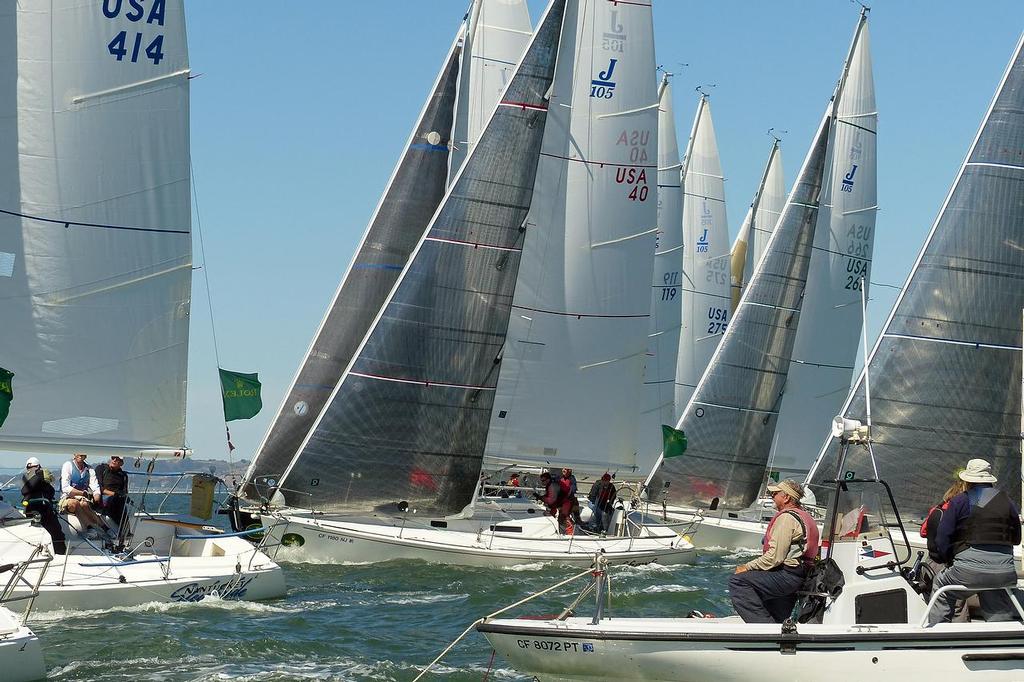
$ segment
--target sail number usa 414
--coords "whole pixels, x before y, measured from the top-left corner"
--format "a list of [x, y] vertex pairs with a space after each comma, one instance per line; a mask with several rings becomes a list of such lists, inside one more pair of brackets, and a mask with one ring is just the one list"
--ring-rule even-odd
[[[157, 66], [164, 58], [163, 45], [164, 37], [162, 33], [153, 34], [149, 32], [122, 30], [115, 34], [107, 45], [107, 52], [119, 62], [127, 60], [135, 64], [141, 59], [147, 59]], [[112, 21], [122, 18], [147, 29], [153, 26], [163, 27], [166, 19], [166, 0], [102, 0], [102, 11], [105, 18]]]

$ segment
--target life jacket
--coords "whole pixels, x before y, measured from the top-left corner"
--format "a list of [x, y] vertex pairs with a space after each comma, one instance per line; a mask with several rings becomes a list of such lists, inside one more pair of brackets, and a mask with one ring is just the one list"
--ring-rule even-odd
[[799, 554], [793, 555], [793, 547], [787, 554], [786, 559], [799, 558], [805, 566], [812, 565], [819, 552], [820, 534], [816, 522], [807, 511], [800, 507], [795, 507], [777, 513], [769, 523], [763, 541], [763, 552], [768, 552], [771, 533], [774, 525], [779, 518], [786, 514], [791, 514], [797, 519], [803, 529], [803, 539], [796, 542], [797, 547], [801, 550]]
[[87, 464], [81, 472], [73, 462], [71, 468], [70, 483], [71, 487], [81, 491], [89, 490], [89, 476], [90, 468]]
[[926, 538], [929, 557], [936, 563], [947, 563], [948, 560], [940, 555], [936, 539], [939, 524], [943, 514], [948, 508], [951, 500], [947, 500], [941, 504], [933, 506], [928, 513], [921, 525], [920, 532], [921, 537]]
[[970, 513], [966, 521], [957, 528], [953, 537], [953, 556], [974, 545], [994, 545], [1013, 546], [1017, 520], [1014, 517], [1013, 505], [1004, 491], [992, 488], [976, 487], [966, 492], [970, 505]]

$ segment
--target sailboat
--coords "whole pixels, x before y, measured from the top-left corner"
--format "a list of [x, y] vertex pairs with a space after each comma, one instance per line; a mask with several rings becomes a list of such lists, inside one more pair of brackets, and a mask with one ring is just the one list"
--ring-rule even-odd
[[681, 166], [676, 133], [672, 89], [669, 74], [664, 74], [659, 93], [658, 130], [658, 194], [657, 217], [658, 234], [654, 254], [654, 270], [651, 288], [651, 318], [648, 351], [644, 373], [644, 399], [640, 425], [640, 453], [650, 459], [641, 463], [642, 471], [650, 471], [662, 447], [661, 425], [676, 422], [675, 380], [682, 316], [682, 259], [683, 251]]
[[819, 216], [815, 246], [804, 304], [804, 324], [799, 332], [780, 409], [777, 435], [770, 457], [772, 467], [782, 478], [803, 476], [812, 463], [821, 442], [820, 424], [827, 423], [839, 410], [850, 389], [859, 350], [863, 324], [860, 286], [869, 287], [877, 209], [877, 116], [867, 20], [863, 20], [854, 35], [835, 99], [835, 123]]
[[734, 313], [747, 279], [753, 272], [763, 253], [768, 237], [778, 220], [786, 200], [780, 143], [780, 139], [775, 136], [761, 180], [733, 245], [731, 253], [731, 297], [732, 305], [730, 313]]
[[[142, 460], [185, 454], [185, 403], [192, 266], [189, 177], [189, 72], [183, 4], [180, 0], [140, 7], [135, 3], [87, 2], [38, 7], [22, 4], [0, 11], [0, 34], [5, 35], [0, 122], [0, 301], [3, 334], [0, 364], [13, 374], [14, 402], [0, 430], [0, 449], [71, 454], [75, 452]], [[54, 557], [48, 565], [28, 567], [27, 581], [40, 584], [35, 609], [98, 609], [155, 601], [195, 601], [207, 594], [253, 599], [282, 596], [286, 590], [280, 566], [244, 539], [174, 517], [140, 513], [129, 521], [127, 551], [113, 554], [72, 524], [64, 526], [68, 554], [56, 554], [49, 533], [26, 519], [0, 527], [0, 558], [5, 563], [23, 561], [41, 549]]]
[[[600, 355], [591, 377], [628, 375], [640, 392], [640, 367], [647, 334], [647, 284], [630, 288], [642, 313], [628, 318], [523, 303], [527, 296], [559, 289], [532, 289], [549, 277], [558, 282], [563, 268], [576, 268], [560, 287], [566, 300], [599, 298], [629, 304], [579, 285], [588, 270], [606, 259], [624, 270], [623, 252], [652, 262], [654, 195], [642, 156], [652, 153], [656, 108], [650, 9], [646, 4], [612, 8], [598, 2], [552, 1], [486, 127], [455, 178], [322, 411], [269, 494], [264, 515], [285, 519], [280, 557], [357, 561], [415, 558], [452, 563], [497, 565], [541, 561], [586, 562], [602, 549], [614, 560], [642, 562], [689, 560], [693, 548], [675, 532], [630, 526], [620, 537], [562, 536], [552, 517], [512, 519], [499, 511], [476, 508], [474, 500], [485, 454], [495, 437], [494, 419], [519, 420], [532, 406], [498, 406], [505, 393], [512, 355], [542, 347], [509, 320], [548, 319], [551, 366], [581, 374], [580, 355], [564, 357], [565, 348], [609, 352], [586, 335], [595, 323], [636, 329], [636, 352], [627, 357]], [[652, 222], [637, 234], [613, 232], [633, 228], [635, 206], [651, 206]], [[611, 57], [601, 34], [614, 24], [623, 36]], [[594, 207], [583, 189], [591, 185], [614, 198]], [[635, 439], [635, 411], [623, 439]], [[592, 64], [592, 74], [577, 67]]]
[[[873, 236], [875, 159], [874, 102], [866, 14], [857, 24], [839, 81], [829, 104], [827, 115], [833, 123], [828, 135], [820, 194], [808, 207], [806, 219], [815, 221], [815, 246], [801, 298], [800, 325], [780, 383], [772, 385], [772, 400], [761, 405], [768, 438], [745, 442], [738, 433], [710, 447], [709, 461], [700, 462], [689, 453], [678, 463], [668, 463], [676, 478], [691, 478], [703, 492], [689, 496], [672, 489], [666, 500], [675, 504], [664, 513], [679, 522], [699, 521], [699, 530], [693, 537], [698, 545], [731, 548], [758, 547], [775, 508], [770, 500], [757, 497], [770, 473], [766, 469], [792, 468], [778, 443], [787, 441], [786, 414], [809, 415], [805, 402], [828, 401], [824, 395], [809, 396], [805, 391], [824, 376], [830, 381], [848, 381], [839, 376], [854, 364], [861, 325], [859, 282], [848, 290], [835, 282], [841, 262], [861, 262], [857, 255], [870, 248], [870, 242], [852, 238], [842, 246], [850, 251], [844, 255], [822, 244], [837, 244], [836, 233]], [[843, 332], [843, 343], [817, 344], [809, 340], [809, 334], [817, 333], [824, 319], [833, 333]], [[757, 381], [753, 387], [743, 385], [728, 389], [731, 404], [745, 401], [742, 390], [763, 391], [766, 384]], [[846, 166], [858, 165], [855, 182], [846, 178]], [[764, 176], [770, 177], [776, 150], [775, 145]], [[807, 433], [810, 427], [801, 422], [798, 432]], [[823, 353], [829, 354], [829, 363], [818, 362]], [[871, 222], [871, 230], [859, 226], [865, 221]], [[847, 316], [837, 321], [837, 311]], [[788, 203], [798, 202], [791, 193]]]
[[[899, 509], [902, 504], [912, 515], [922, 513], [964, 457], [986, 453], [1009, 493], [1019, 492], [1020, 456], [1021, 309], [1024, 305], [1024, 256], [1020, 247], [1024, 201], [1019, 139], [1024, 121], [1024, 38], [1022, 34], [985, 118], [859, 381], [832, 431], [841, 444], [820, 458], [809, 479], [831, 498], [827, 523], [828, 563], [841, 572], [843, 580], [822, 584], [824, 591], [806, 597], [809, 618], [780, 624], [744, 624], [737, 619], [619, 618], [572, 618], [543, 621], [495, 620], [479, 626], [494, 647], [517, 667], [542, 679], [593, 679], [599, 675], [662, 680], [704, 680], [711, 676], [791, 681], [794, 670], [828, 670], [829, 679], [850, 682], [872, 676], [887, 679], [1020, 680], [1024, 648], [1024, 622], [979, 622], [926, 624], [929, 604], [908, 577]], [[553, 657], [545, 652], [563, 649], [568, 641], [582, 655]], [[869, 404], [873, 421], [870, 428], [848, 415], [868, 415]], [[1016, 610], [1024, 618], [1024, 606], [1013, 596]]]
[[730, 303], [730, 265], [724, 182], [711, 114], [709, 96], [702, 91], [682, 167], [683, 201], [683, 280], [681, 288], [682, 324], [676, 373], [675, 403], [680, 414], [689, 401], [699, 379], [728, 326]]

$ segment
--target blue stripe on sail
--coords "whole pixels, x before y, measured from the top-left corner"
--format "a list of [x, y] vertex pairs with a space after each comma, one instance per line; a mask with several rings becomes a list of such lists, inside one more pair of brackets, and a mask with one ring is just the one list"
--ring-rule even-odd
[[357, 264], [353, 266], [353, 269], [372, 269], [395, 270], [403, 270], [403, 265], [379, 264]]
[[413, 149], [429, 151], [441, 151], [446, 152], [448, 151], [448, 147], [444, 145], [434, 145], [426, 143], [414, 143], [409, 146], [410, 149]]

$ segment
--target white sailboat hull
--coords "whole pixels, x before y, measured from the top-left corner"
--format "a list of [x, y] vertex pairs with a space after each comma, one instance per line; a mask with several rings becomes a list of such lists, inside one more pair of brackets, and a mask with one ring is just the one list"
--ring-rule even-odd
[[[152, 537], [154, 546], [135, 553], [133, 561], [121, 561], [88, 542], [69, 533], [68, 555], [55, 554], [53, 560], [43, 568], [29, 567], [24, 576], [32, 584], [39, 580], [39, 593], [34, 603], [33, 611], [76, 610], [101, 610], [116, 607], [128, 607], [151, 602], [194, 602], [210, 596], [233, 600], [260, 600], [284, 596], [286, 587], [281, 567], [242, 537], [224, 537], [211, 533], [209, 539], [182, 540], [177, 536], [207, 534], [193, 526], [183, 526], [167, 515], [152, 519], [140, 519], [135, 530], [135, 542]], [[0, 554], [7, 560], [18, 560], [20, 554], [27, 554], [40, 544], [46, 544], [53, 554], [52, 542], [44, 529], [30, 525], [8, 526], [0, 536]], [[14, 591], [16, 595], [29, 593], [26, 589]]]
[[686, 522], [694, 524], [688, 534], [694, 546], [700, 549], [725, 549], [732, 550], [749, 549], [760, 551], [768, 524], [759, 521], [721, 516], [702, 516], [694, 512], [674, 511], [670, 508], [667, 516], [673, 523]]
[[695, 550], [689, 542], [668, 528], [639, 537], [605, 537], [585, 535], [559, 536], [553, 518], [507, 519], [493, 523], [500, 532], [493, 532], [489, 521], [452, 522], [452, 527], [442, 529], [419, 523], [402, 526], [399, 519], [349, 519], [287, 514], [281, 518], [288, 523], [274, 527], [275, 540], [284, 540], [275, 557], [280, 562], [371, 563], [403, 559], [411, 559], [454, 565], [491, 567], [511, 566], [539, 562], [586, 566], [593, 562], [595, 554], [603, 551], [611, 564], [686, 564], [695, 558]]
[[721, 619], [605, 619], [593, 626], [589, 618], [571, 618], [564, 621], [496, 620], [477, 626], [497, 652], [506, 657], [515, 668], [542, 681], [643, 679], [652, 681], [697, 682], [757, 679], [762, 682], [783, 682], [816, 678], [839, 682], [861, 682], [866, 679], [941, 679], [945, 682], [964, 680], [1019, 680], [1024, 678], [1024, 627], [1019, 623], [942, 624], [928, 629], [909, 625], [799, 625], [797, 634], [783, 635], [779, 624], [752, 625], [736, 617]]
[[3, 672], [1, 677], [8, 682], [27, 682], [43, 679], [47, 676], [40, 642], [32, 630], [22, 624], [19, 617], [9, 609], [0, 606], [0, 668]]

